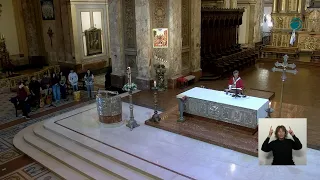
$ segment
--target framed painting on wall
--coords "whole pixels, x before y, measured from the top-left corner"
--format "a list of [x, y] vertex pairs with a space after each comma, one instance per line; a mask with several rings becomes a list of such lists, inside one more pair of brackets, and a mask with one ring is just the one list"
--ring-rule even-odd
[[90, 29], [85, 31], [86, 44], [87, 50], [87, 56], [93, 55], [102, 54], [102, 44], [101, 33], [101, 29], [94, 28], [90, 28]]
[[156, 28], [152, 30], [153, 32], [153, 48], [168, 48], [168, 28]]
[[54, 6], [53, 1], [54, 0], [40, 0], [41, 6], [42, 16], [43, 20], [55, 20]]

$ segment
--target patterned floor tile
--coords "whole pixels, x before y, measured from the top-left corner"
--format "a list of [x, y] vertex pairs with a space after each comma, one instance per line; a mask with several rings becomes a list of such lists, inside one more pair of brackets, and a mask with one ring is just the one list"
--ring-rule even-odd
[[12, 148], [12, 146], [10, 145], [2, 139], [0, 137], [0, 153], [4, 152]]
[[53, 173], [51, 172], [49, 172], [35, 179], [36, 180], [61, 180], [61, 178], [60, 178]]
[[36, 163], [33, 163], [23, 168], [22, 171], [30, 177], [32, 178], [37, 176], [41, 174], [47, 173], [49, 172], [45, 167], [40, 164]]
[[0, 180], [27, 180], [25, 177], [18, 172], [14, 172], [16, 173], [13, 173], [7, 176]]
[[16, 158], [22, 156], [22, 153], [15, 149], [9, 149], [9, 150], [4, 152], [0, 154], [0, 164], [3, 164]]

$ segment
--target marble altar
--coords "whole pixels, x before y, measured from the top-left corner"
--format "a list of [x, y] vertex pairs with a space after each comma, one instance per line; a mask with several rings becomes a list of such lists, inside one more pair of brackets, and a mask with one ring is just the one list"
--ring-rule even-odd
[[268, 116], [266, 110], [269, 105], [269, 100], [250, 96], [243, 98], [235, 98], [226, 94], [225, 92], [202, 88], [196, 87], [189, 90], [178, 95], [177, 94], [177, 98], [186, 97], [186, 101], [179, 101], [184, 104], [183, 110], [180, 108], [179, 110], [189, 114], [216, 120], [241, 126], [254, 129], [257, 127], [259, 118], [264, 118]]

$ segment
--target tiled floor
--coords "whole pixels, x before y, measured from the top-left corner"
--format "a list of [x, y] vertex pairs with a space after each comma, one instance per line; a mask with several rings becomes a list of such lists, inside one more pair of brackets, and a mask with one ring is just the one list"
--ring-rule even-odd
[[61, 180], [61, 178], [60, 178], [56, 175], [41, 165], [37, 163], [34, 162], [34, 163], [29, 164], [9, 174], [3, 177], [3, 180]]
[[[307, 153], [308, 162], [308, 166], [280, 167], [267, 167], [258, 165], [258, 158], [192, 139], [179, 135], [144, 125], [144, 121], [150, 118], [153, 111], [144, 107], [134, 106], [134, 112], [135, 118], [141, 126], [131, 131], [124, 125], [120, 127], [112, 128], [108, 128], [100, 127], [97, 119], [95, 107], [90, 104], [91, 108], [85, 107], [77, 109], [76, 112], [72, 112], [52, 118], [49, 122], [45, 123], [45, 127], [55, 131], [66, 128], [85, 136], [82, 142], [86, 144], [88, 138], [97, 141], [101, 144], [109, 145], [129, 154], [131, 154], [145, 161], [153, 163], [159, 166], [195, 179], [234, 180], [273, 180], [279, 179], [302, 180], [316, 180], [320, 175], [318, 168], [320, 165], [320, 151], [309, 149]], [[129, 118], [129, 105], [123, 102], [123, 118]], [[99, 145], [95, 145], [91, 148], [99, 148]]]
[[[250, 156], [239, 153], [219, 147], [200, 142], [200, 144], [194, 144], [195, 147], [189, 147], [192, 149], [199, 149], [198, 152], [189, 151], [187, 158], [187, 163], [193, 161], [188, 158], [197, 159], [201, 157], [206, 157], [203, 162], [196, 162], [198, 164], [193, 168], [189, 168], [191, 174], [197, 171], [201, 170], [204, 162], [211, 161], [212, 165], [204, 168], [208, 172], [217, 174], [217, 179], [227, 179], [223, 177], [233, 177], [232, 179], [276, 179], [315, 179], [319, 174], [316, 167], [320, 167], [319, 152], [312, 149], [308, 150], [308, 166], [286, 167], [261, 167], [257, 166], [258, 160]], [[316, 82], [320, 81], [320, 67], [306, 66], [301, 65], [297, 67], [299, 71], [297, 75], [288, 74], [288, 78], [285, 83], [284, 100], [288, 107], [284, 111], [287, 116], [306, 117], [313, 120], [308, 120], [308, 139], [313, 139], [320, 142], [319, 135], [320, 124], [317, 118], [319, 117], [318, 108], [320, 108], [320, 95], [318, 92], [318, 85]], [[246, 88], [252, 88], [269, 91], [274, 91], [276, 95], [273, 101], [273, 106], [277, 109], [279, 106], [279, 96], [281, 88], [281, 73], [274, 73], [269, 70], [274, 66], [269, 63], [260, 63], [253, 67], [239, 73], [244, 80]], [[169, 143], [175, 142], [184, 143], [185, 138], [189, 141], [196, 141], [185, 137], [182, 138], [178, 135], [158, 130], [151, 129], [143, 133], [138, 133], [137, 137], [146, 137], [151, 136], [157, 139], [160, 138], [165, 142], [169, 141]], [[173, 107], [177, 103], [174, 96], [185, 90], [167, 90], [169, 91], [159, 93], [159, 106], [164, 110]], [[26, 127], [28, 123], [21, 125], [19, 124], [7, 131], [1, 131], [1, 134], [6, 134], [5, 138], [0, 141], [1, 145], [1, 151], [9, 150], [11, 140], [14, 133], [10, 132], [17, 132], [19, 128]], [[149, 107], [153, 106], [153, 93], [146, 91], [134, 96], [134, 102]], [[200, 82], [195, 85], [202, 85], [214, 89], [224, 89], [227, 80], [220, 80], [212, 82]], [[159, 153], [160, 148], [164, 153], [168, 149], [165, 149], [160, 145], [155, 148], [154, 153]], [[181, 169], [188, 168], [177, 164], [171, 163]], [[149, 110], [141, 110], [142, 114], [150, 113]], [[130, 140], [129, 144], [136, 141], [129, 136]], [[14, 151], [9, 153], [13, 155], [20, 153]], [[181, 153], [176, 147], [177, 154]], [[140, 129], [146, 128], [144, 124]], [[8, 155], [3, 155], [4, 160]], [[135, 107], [135, 111], [138, 112], [137, 107]], [[119, 134], [114, 137], [120, 136], [124, 135]], [[214, 156], [209, 155], [213, 152]], [[163, 159], [167, 161], [168, 157]], [[0, 165], [1, 169], [5, 167]], [[206, 148], [199, 148], [197, 146]], [[146, 151], [148, 149], [141, 149]]]

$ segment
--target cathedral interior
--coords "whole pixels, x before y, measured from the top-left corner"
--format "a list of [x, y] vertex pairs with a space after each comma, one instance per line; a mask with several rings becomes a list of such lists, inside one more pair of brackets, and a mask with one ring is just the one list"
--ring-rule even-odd
[[[259, 180], [287, 179], [298, 180], [319, 180], [320, 154], [320, 96], [318, 83], [320, 79], [320, 0], [0, 0], [0, 179], [11, 180], [69, 179], [73, 180], [88, 179], [128, 179], [132, 180], [149, 179]], [[295, 143], [299, 139], [303, 148], [290, 150], [289, 158], [296, 166], [266, 166], [275, 165], [277, 154], [272, 147], [267, 153], [263, 147], [267, 137], [279, 142], [279, 125], [285, 126], [285, 136]]]

